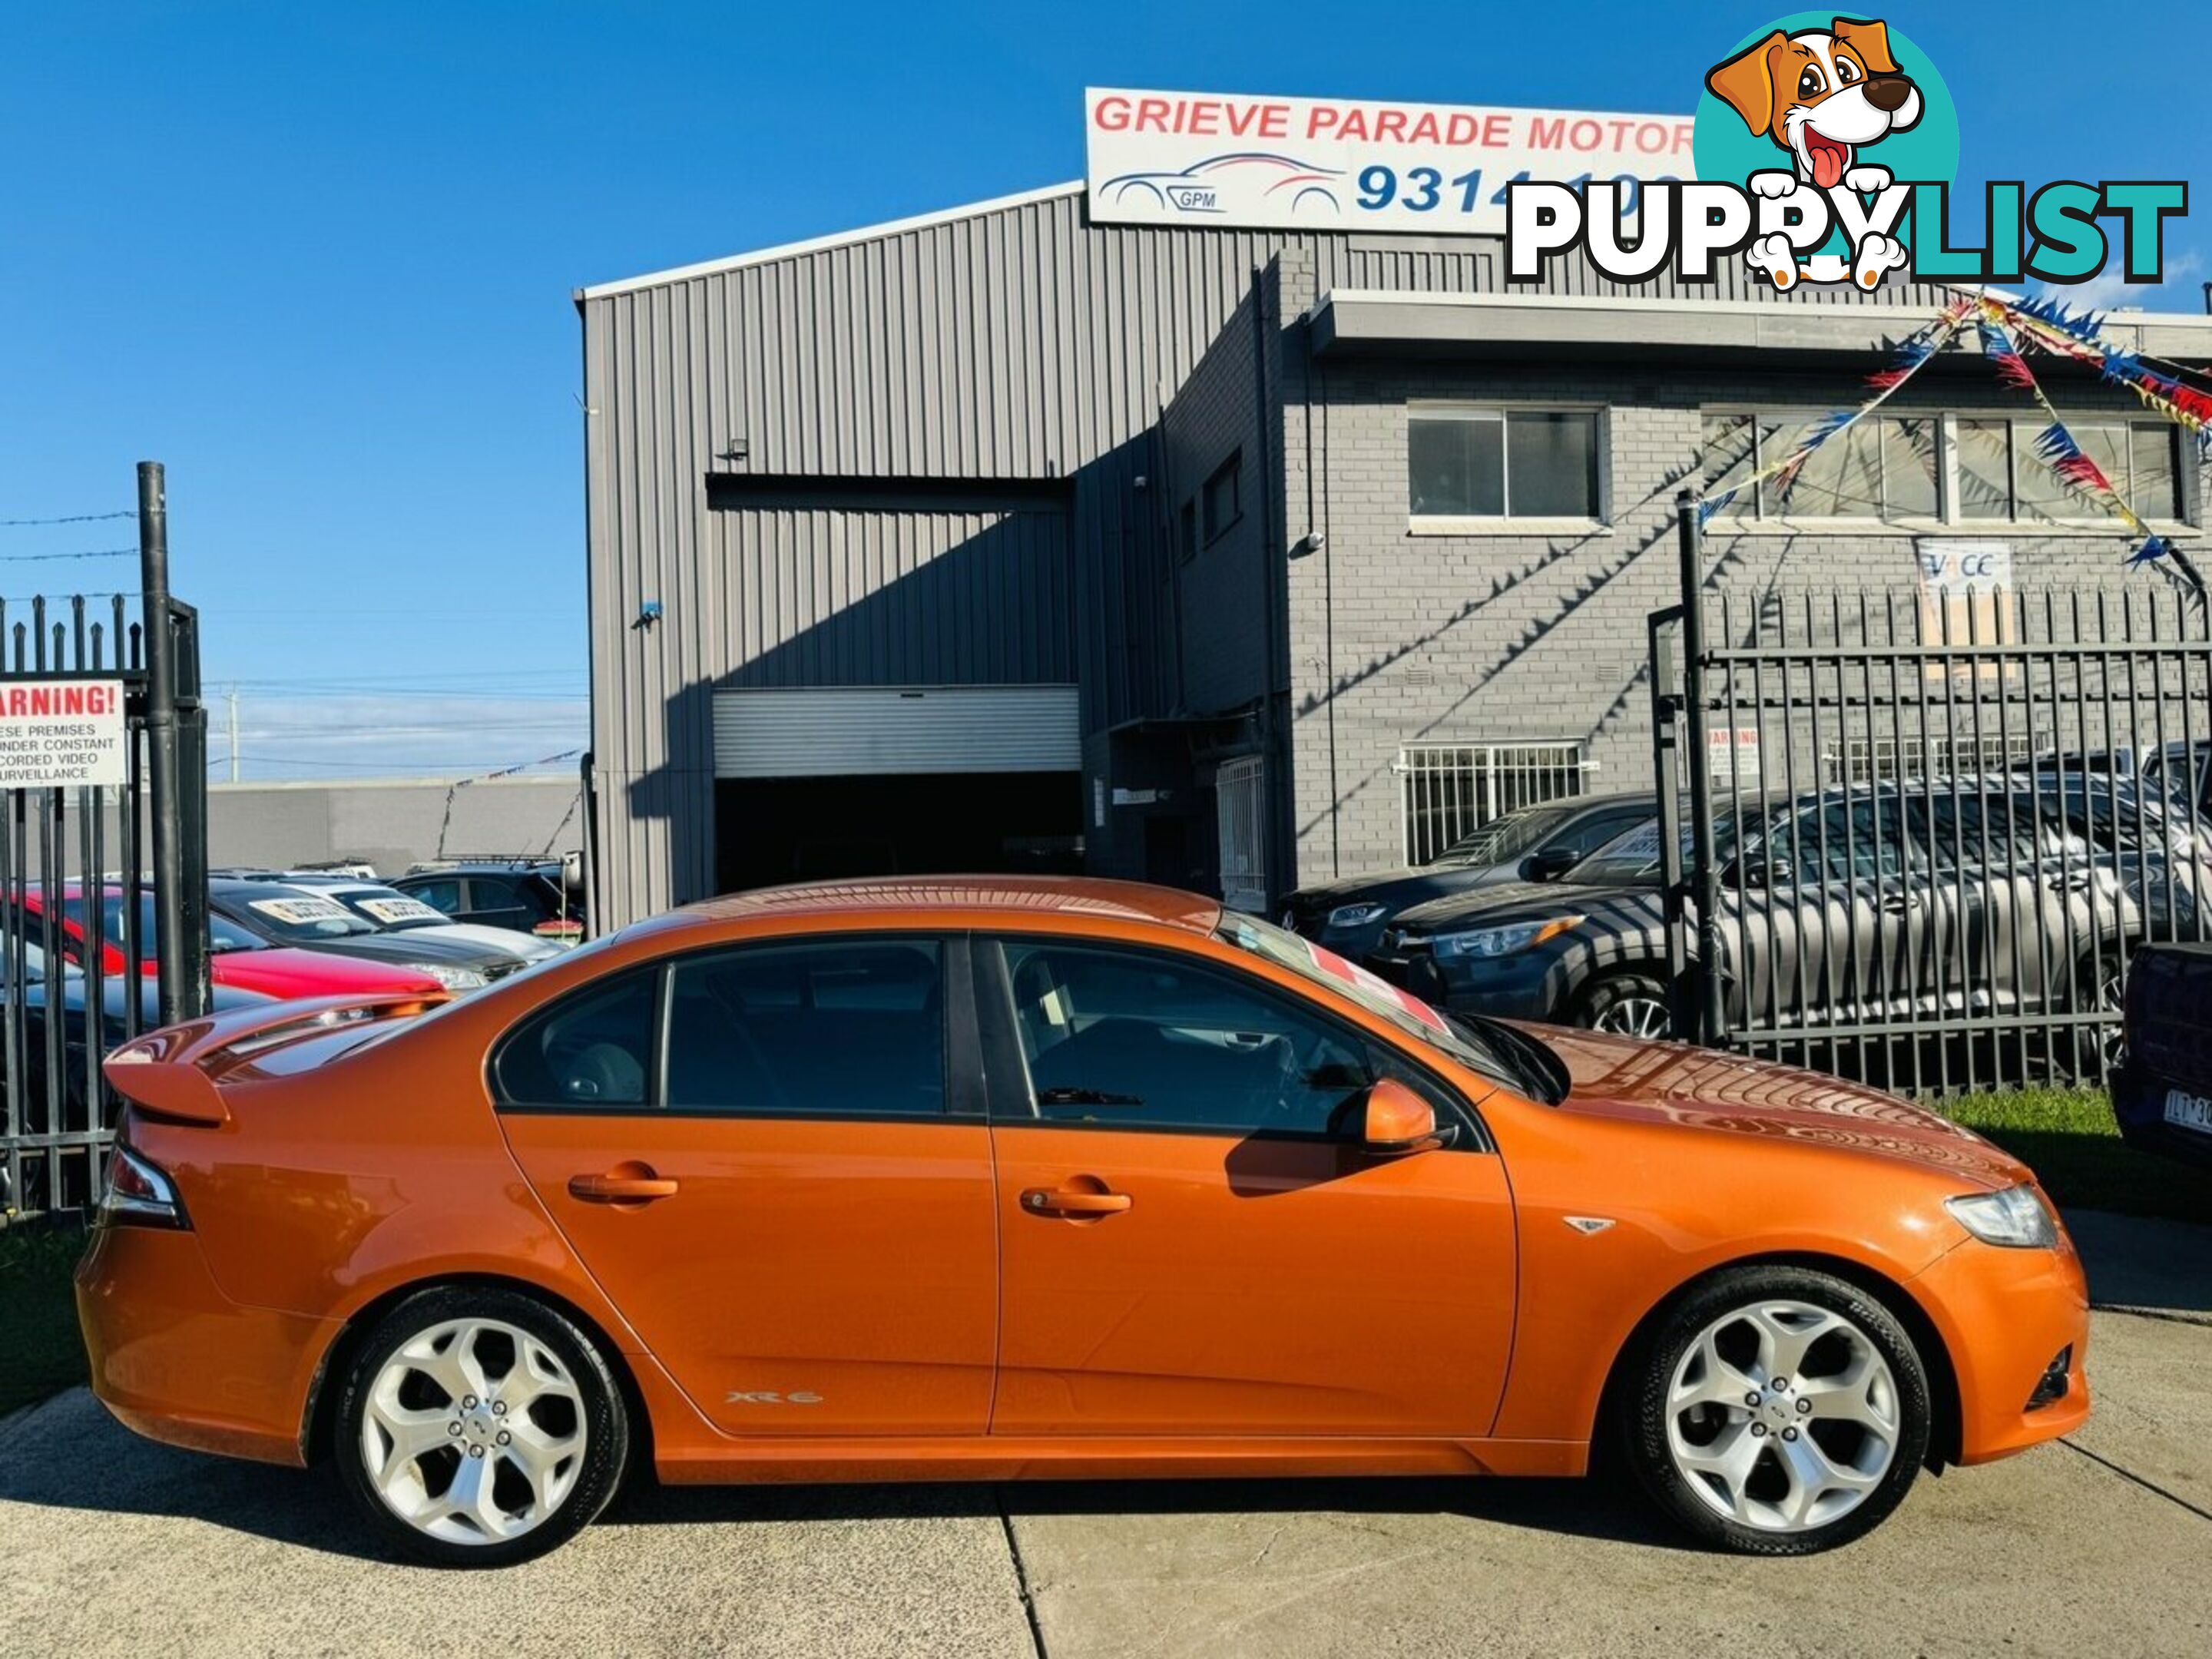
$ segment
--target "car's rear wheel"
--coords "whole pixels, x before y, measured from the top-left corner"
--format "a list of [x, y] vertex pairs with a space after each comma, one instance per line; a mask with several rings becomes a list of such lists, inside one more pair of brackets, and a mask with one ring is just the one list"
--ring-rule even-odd
[[629, 1437], [624, 1401], [604, 1358], [584, 1332], [547, 1304], [514, 1291], [458, 1286], [430, 1289], [393, 1308], [359, 1344], [343, 1381], [335, 1431], [340, 1475], [380, 1531], [409, 1552], [440, 1565], [506, 1565], [550, 1551], [594, 1518], [615, 1492], [626, 1463]]
[[1638, 971], [1610, 974], [1595, 983], [1577, 1006], [1576, 1023], [1591, 1030], [1647, 1040], [1665, 1039], [1671, 1035], [1671, 1018], [1668, 990], [1656, 977]]
[[1621, 1397], [1626, 1440], [1640, 1481], [1667, 1514], [1706, 1543], [1745, 1553], [1805, 1555], [1851, 1541], [1880, 1523], [1902, 1500], [1926, 1455], [1932, 1419], [1927, 1370], [1908, 1332], [1879, 1300], [1850, 1282], [1812, 1270], [1776, 1267], [1727, 1269], [1698, 1285], [1668, 1312], [1639, 1353]]

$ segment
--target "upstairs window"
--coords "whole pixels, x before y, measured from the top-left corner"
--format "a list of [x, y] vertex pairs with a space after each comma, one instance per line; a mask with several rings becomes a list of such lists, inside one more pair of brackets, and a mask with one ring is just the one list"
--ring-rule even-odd
[[[1703, 474], [1708, 489], [1736, 489], [1717, 515], [1722, 521], [1834, 520], [1895, 524], [2094, 524], [2111, 521], [2098, 502], [2063, 484], [2034, 448], [2042, 420], [1929, 415], [1879, 415], [1862, 419], [1820, 445], [1788, 483], [1758, 476], [1784, 461], [1820, 414], [1708, 410], [1703, 419]], [[2068, 431], [2139, 515], [2170, 523], [2186, 519], [2176, 429], [2166, 422], [2106, 419], [2068, 422]]]
[[1241, 519], [1241, 452], [1227, 459], [1207, 480], [1201, 493], [1204, 542], [1211, 544]]
[[1595, 411], [1484, 409], [1420, 409], [1410, 414], [1408, 426], [1409, 513], [1416, 520], [1466, 518], [1597, 520], [1601, 515], [1598, 416]]

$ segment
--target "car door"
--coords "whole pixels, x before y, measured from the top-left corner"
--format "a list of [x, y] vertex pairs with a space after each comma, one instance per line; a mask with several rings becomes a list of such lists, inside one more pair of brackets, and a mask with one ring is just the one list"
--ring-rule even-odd
[[[979, 944], [978, 1002], [990, 1077], [1001, 1247], [1000, 1368], [991, 1429], [1001, 1435], [1481, 1436], [1492, 1424], [1502, 1387], [1514, 1316], [1516, 1240], [1505, 1175], [1469, 1106], [1399, 1051], [1328, 1013], [1312, 999], [1195, 952], [1042, 937]], [[1387, 1073], [1410, 1082], [1459, 1133], [1455, 1146], [1395, 1158], [1370, 1156], [1344, 1129], [1371, 1081]]]
[[[492, 1063], [504, 1130], [527, 1180], [579, 1256], [679, 1387], [716, 1428], [737, 1436], [981, 1434], [989, 1412], [997, 1316], [995, 1215], [989, 1142], [976, 1064], [954, 1060], [972, 1043], [964, 940], [872, 934], [735, 945], [641, 967], [559, 1000], [505, 1038]], [[947, 1020], [946, 984], [962, 986], [957, 1020]]]
[[468, 878], [466, 906], [462, 919], [480, 925], [486, 925], [514, 930], [528, 931], [537, 918], [534, 911], [516, 892], [513, 883], [505, 878], [475, 876]]
[[1743, 966], [1736, 989], [1750, 1026], [1768, 1030], [1855, 1024], [1905, 1012], [1923, 979], [1939, 919], [1927, 848], [1907, 835], [1894, 798], [1858, 797], [1801, 804], [1775, 815], [1749, 843], [1723, 887], [1723, 926]]

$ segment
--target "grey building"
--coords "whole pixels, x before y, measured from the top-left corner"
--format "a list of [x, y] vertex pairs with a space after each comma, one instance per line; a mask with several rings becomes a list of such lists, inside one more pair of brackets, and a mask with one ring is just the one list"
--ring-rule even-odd
[[[592, 861], [600, 927], [732, 888], [813, 875], [947, 869], [1073, 869], [1166, 880], [1260, 908], [1301, 884], [1419, 856], [1512, 800], [1648, 781], [1645, 615], [1675, 597], [1672, 496], [1683, 484], [1752, 466], [1810, 415], [1859, 400], [1864, 373], [1951, 296], [1929, 286], [1778, 296], [1736, 273], [1709, 288], [1616, 289], [1566, 265], [1543, 288], [1507, 287], [1495, 240], [1096, 226], [1076, 185], [583, 290], [592, 706]], [[2010, 583], [2141, 584], [2118, 526], [2086, 523], [2027, 453], [2035, 407], [2002, 386], [1969, 345], [1939, 358], [1778, 501], [1749, 491], [1710, 527], [1713, 586], [1747, 604], [1796, 586], [1892, 588], [1923, 605], [1930, 545], [2000, 550]], [[2124, 396], [2052, 367], [2045, 374], [2070, 420], [2145, 510], [2194, 550], [2206, 514], [2197, 449]], [[2206, 319], [2120, 313], [2118, 337], [2171, 360], [2212, 362]]]

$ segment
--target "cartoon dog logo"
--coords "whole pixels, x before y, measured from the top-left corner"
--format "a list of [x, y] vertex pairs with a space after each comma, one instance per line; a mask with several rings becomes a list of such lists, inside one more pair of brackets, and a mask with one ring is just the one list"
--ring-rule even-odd
[[[1893, 182], [1889, 168], [1859, 160], [1862, 150], [1919, 123], [1924, 105], [1920, 90], [1893, 60], [1885, 22], [1836, 17], [1829, 31], [1774, 32], [1707, 71], [1705, 85], [1740, 115], [1754, 137], [1766, 137], [1793, 159], [1794, 169], [1755, 172], [1747, 181], [1755, 195], [1779, 198], [1806, 184], [1826, 191], [1839, 185], [1861, 195], [1881, 191]], [[1876, 287], [1884, 271], [1905, 263], [1907, 251], [1893, 238], [1871, 233], [1861, 238], [1850, 262], [1850, 276], [1863, 288]], [[1746, 257], [1784, 289], [1815, 272], [1802, 267], [1786, 238], [1774, 234], [1754, 240]]]

